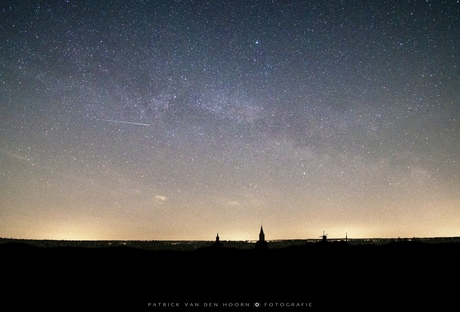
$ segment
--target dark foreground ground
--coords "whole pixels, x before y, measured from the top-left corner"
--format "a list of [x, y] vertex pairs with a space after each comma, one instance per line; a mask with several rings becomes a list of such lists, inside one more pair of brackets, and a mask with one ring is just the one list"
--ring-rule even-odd
[[0, 244], [0, 251], [2, 292], [0, 306], [0, 311], [54, 311], [176, 311], [180, 310], [195, 311], [211, 310], [246, 311], [252, 310], [261, 311], [405, 311], [445, 311], [457, 310], [460, 304], [458, 297], [460, 270], [460, 243], [429, 244], [417, 242], [396, 242], [379, 246], [371, 245], [349, 246], [345, 243], [314, 243], [266, 250], [223, 248], [204, 248], [191, 251], [156, 251], [124, 247], [86, 248], [70, 247], [43, 248], [19, 243]]

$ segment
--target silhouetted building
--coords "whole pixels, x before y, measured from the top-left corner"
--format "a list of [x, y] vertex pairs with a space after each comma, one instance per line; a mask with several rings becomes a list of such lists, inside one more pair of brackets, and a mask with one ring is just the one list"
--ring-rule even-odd
[[323, 231], [323, 235], [319, 237], [322, 238], [322, 243], [326, 243], [327, 241], [327, 233], [326, 235], [324, 229]]
[[265, 240], [265, 235], [263, 231], [263, 229], [262, 225], [260, 231], [259, 236], [259, 240], [256, 242], [255, 247], [257, 249], [266, 249], [268, 248], [268, 244]]
[[220, 247], [223, 245], [220, 243], [220, 239], [218, 234], [217, 232], [216, 240], [212, 246], [213, 247]]

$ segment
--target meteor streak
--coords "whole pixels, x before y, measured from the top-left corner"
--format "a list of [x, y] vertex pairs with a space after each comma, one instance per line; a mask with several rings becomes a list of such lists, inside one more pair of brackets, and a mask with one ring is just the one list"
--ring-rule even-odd
[[116, 123], [128, 124], [142, 126], [146, 126], [150, 127], [151, 126], [150, 124], [142, 123], [133, 122], [125, 121], [116, 120], [108, 119], [97, 119], [95, 120], [102, 121]]

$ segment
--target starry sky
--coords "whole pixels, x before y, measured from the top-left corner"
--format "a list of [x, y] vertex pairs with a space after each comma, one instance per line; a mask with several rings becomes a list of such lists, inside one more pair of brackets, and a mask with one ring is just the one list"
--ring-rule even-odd
[[199, 0], [143, 1], [5, 0], [0, 2], [0, 237], [43, 239], [174, 240], [213, 240], [218, 231], [221, 240], [256, 240], [262, 223], [267, 240], [318, 238], [324, 229], [333, 238], [459, 236], [460, 229], [460, 1], [413, 0], [343, 1], [244, 1]]

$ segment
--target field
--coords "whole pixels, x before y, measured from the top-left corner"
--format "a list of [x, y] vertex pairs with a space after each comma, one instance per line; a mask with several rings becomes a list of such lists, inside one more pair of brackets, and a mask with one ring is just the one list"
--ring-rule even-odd
[[12, 305], [18, 310], [33, 309], [84, 310], [101, 310], [108, 311], [114, 309], [126, 311], [159, 310], [176, 311], [180, 308], [195, 311], [214, 308], [230, 310], [250, 309], [320, 311], [357, 310], [414, 310], [420, 308], [440, 310], [456, 304], [456, 286], [459, 275], [460, 243], [453, 239], [447, 240], [398, 240], [376, 243], [316, 242], [296, 242], [275, 248], [273, 243], [265, 251], [246, 247], [254, 245], [246, 242], [245, 248], [228, 247], [225, 241], [223, 247], [213, 248], [210, 242], [203, 242], [190, 249], [176, 248], [136, 248], [122, 242], [113, 242], [104, 246], [88, 242], [70, 243], [43, 241], [30, 242], [3, 240], [0, 246], [1, 263], [5, 273], [2, 282], [5, 290], [1, 305]]

